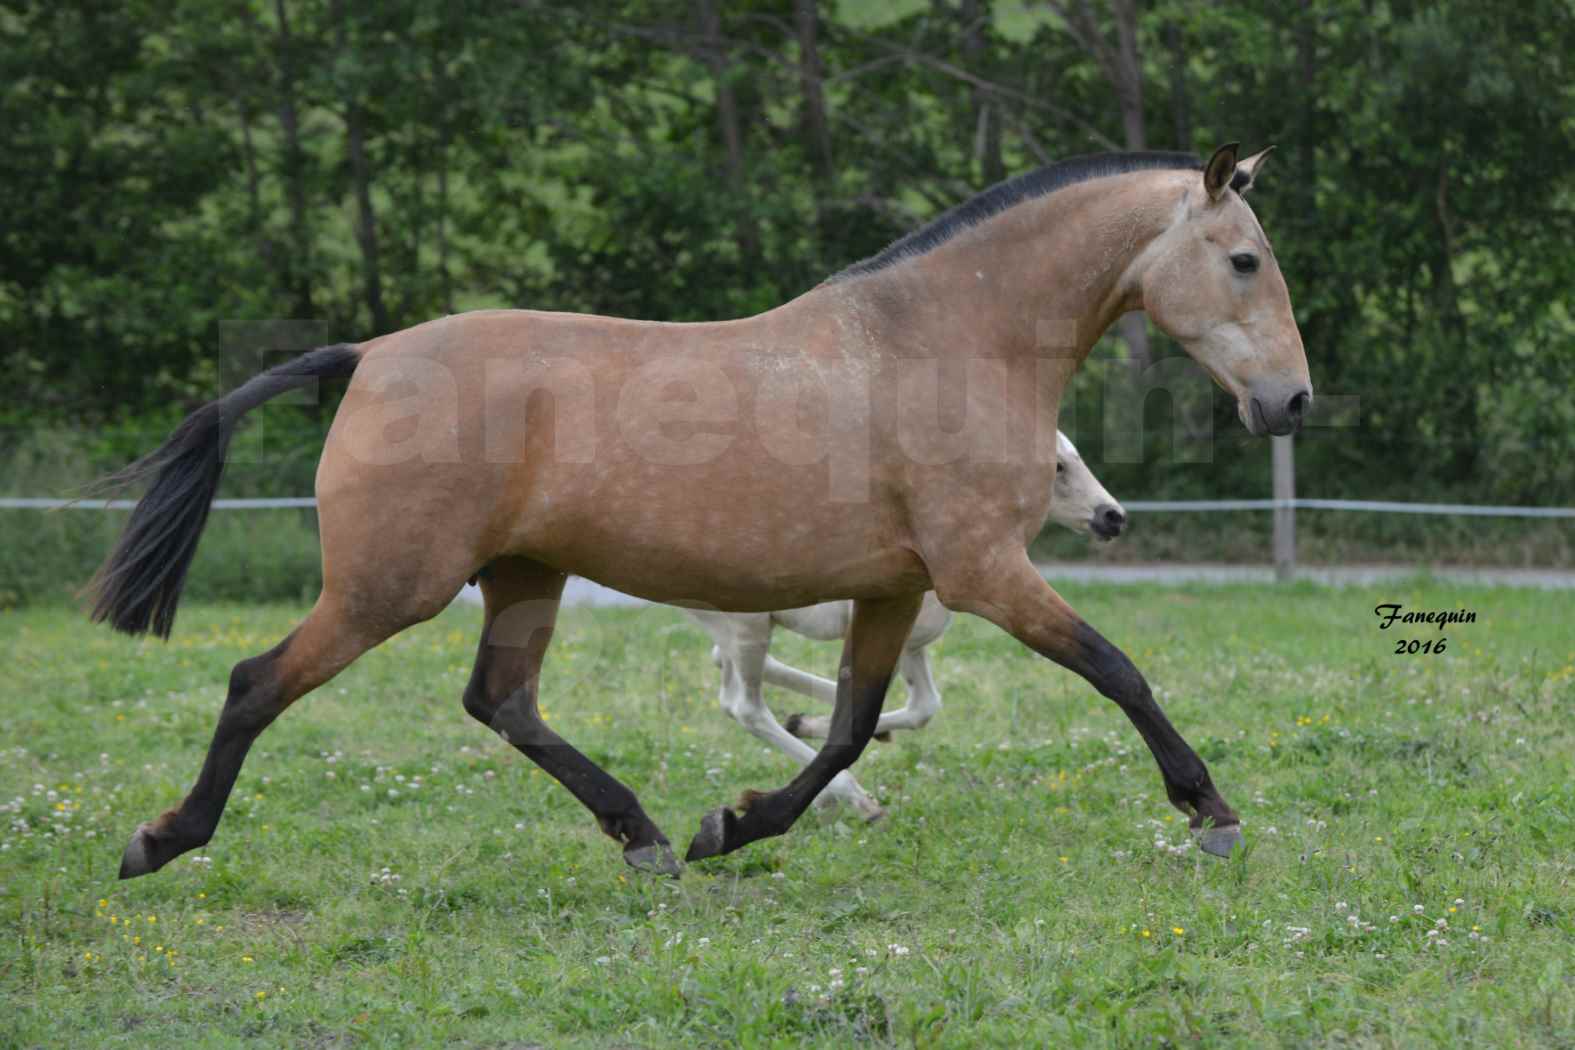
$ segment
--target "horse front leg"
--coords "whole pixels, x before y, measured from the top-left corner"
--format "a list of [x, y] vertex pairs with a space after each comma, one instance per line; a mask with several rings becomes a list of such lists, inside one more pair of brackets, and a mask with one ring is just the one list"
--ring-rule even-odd
[[1144, 678], [1126, 655], [1081, 618], [1045, 581], [1023, 551], [1004, 559], [1007, 568], [973, 573], [942, 596], [949, 608], [971, 612], [996, 624], [1031, 649], [1082, 676], [1103, 695], [1117, 703], [1141, 735], [1158, 764], [1169, 801], [1189, 818], [1189, 826], [1201, 835], [1201, 849], [1216, 856], [1227, 856], [1242, 840], [1239, 817], [1215, 788], [1205, 765], [1163, 713]]
[[705, 815], [685, 857], [692, 860], [728, 853], [758, 839], [783, 834], [834, 778], [857, 760], [873, 734], [891, 675], [919, 609], [922, 593], [887, 599], [856, 601], [842, 658], [838, 691], [828, 741], [787, 787], [767, 793], [746, 790], [736, 810], [723, 806]]

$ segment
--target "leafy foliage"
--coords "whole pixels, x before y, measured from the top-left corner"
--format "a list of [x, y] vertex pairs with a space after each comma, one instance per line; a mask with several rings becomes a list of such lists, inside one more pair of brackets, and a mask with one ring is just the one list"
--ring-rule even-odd
[[[312, 320], [329, 339], [359, 339], [453, 310], [512, 304], [679, 320], [745, 315], [786, 300], [1006, 173], [1131, 141], [1135, 118], [1148, 146], [1206, 150], [1227, 138], [1282, 147], [1253, 197], [1288, 274], [1319, 392], [1359, 398], [1307, 434], [1297, 466], [1303, 491], [1325, 495], [1470, 496], [1534, 504], [1575, 499], [1574, 323], [1566, 299], [1574, 277], [1575, 15], [1563, 0], [1510, 5], [1402, 0], [1087, 3], [1026, 6], [999, 0], [588, 4], [303, 0], [100, 4], [20, 0], [0, 12], [0, 128], [0, 363], [18, 400], [0, 419], [4, 431], [170, 414], [212, 396], [228, 372], [227, 320]], [[1140, 459], [1103, 467], [1113, 490], [1138, 495], [1262, 493], [1268, 457], [1237, 438], [1231, 407], [1215, 397], [1209, 462], [1186, 462], [1152, 409]], [[1101, 464], [1110, 412], [1100, 391], [1123, 355], [1115, 338], [1081, 378], [1073, 424], [1086, 454]], [[1135, 115], [1118, 106], [1112, 51], [1127, 27], [1141, 96]]]

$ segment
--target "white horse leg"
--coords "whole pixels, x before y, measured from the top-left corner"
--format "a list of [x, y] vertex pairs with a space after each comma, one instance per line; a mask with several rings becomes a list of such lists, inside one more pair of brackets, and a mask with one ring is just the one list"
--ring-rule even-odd
[[919, 646], [905, 650], [899, 660], [898, 668], [908, 686], [908, 700], [904, 707], [897, 711], [882, 715], [877, 725], [877, 732], [887, 732], [898, 729], [915, 730], [924, 728], [941, 708], [940, 693], [934, 681], [927, 647]]
[[836, 702], [836, 682], [789, 666], [768, 655], [763, 666], [763, 676], [767, 683], [799, 693], [830, 705]]
[[[723, 653], [724, 673], [720, 700], [725, 711], [756, 737], [776, 747], [804, 766], [817, 755], [816, 749], [796, 738], [778, 723], [763, 699], [763, 669], [767, 658], [766, 643], [751, 641], [734, 644], [730, 651]], [[861, 788], [848, 771], [841, 771], [829, 784], [823, 794], [848, 802], [864, 819], [873, 821], [885, 815], [883, 808]]]
[[[875, 731], [878, 737], [885, 738], [894, 730], [915, 730], [924, 728], [942, 706], [939, 691], [935, 684], [926, 645], [916, 645], [905, 650], [899, 660], [898, 669], [908, 686], [908, 699], [903, 708], [881, 715]], [[830, 719], [826, 716], [793, 715], [786, 722], [788, 730], [797, 736], [809, 739], [824, 739], [829, 732]]]

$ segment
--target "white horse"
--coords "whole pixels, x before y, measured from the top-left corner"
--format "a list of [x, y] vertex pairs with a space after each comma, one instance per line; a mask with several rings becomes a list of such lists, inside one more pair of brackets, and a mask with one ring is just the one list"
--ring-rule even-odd
[[[806, 765], [816, 755], [816, 749], [799, 738], [825, 738], [829, 731], [830, 717], [793, 715], [783, 727], [764, 702], [763, 683], [767, 682], [830, 704], [836, 702], [836, 682], [789, 666], [768, 655], [772, 628], [779, 626], [816, 641], [843, 640], [850, 624], [853, 602], [844, 600], [773, 612], [733, 613], [685, 609], [689, 615], [707, 629], [715, 643], [711, 657], [721, 670], [720, 702], [722, 709], [755, 735]], [[926, 648], [944, 633], [953, 617], [932, 592], [927, 592], [896, 668], [908, 685], [908, 700], [902, 709], [880, 715], [875, 736], [887, 740], [892, 730], [919, 730], [928, 724], [942, 705]], [[1070, 440], [1058, 431], [1057, 468], [1049, 519], [1069, 529], [1109, 540], [1120, 534], [1127, 518], [1122, 508], [1091, 472]], [[824, 795], [846, 801], [869, 821], [885, 814], [881, 806], [861, 788], [848, 770], [833, 778]]]

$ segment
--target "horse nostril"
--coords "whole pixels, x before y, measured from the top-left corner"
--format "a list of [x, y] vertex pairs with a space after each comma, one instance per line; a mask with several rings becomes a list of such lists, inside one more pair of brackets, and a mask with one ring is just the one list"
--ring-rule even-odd
[[1311, 401], [1311, 395], [1305, 390], [1297, 393], [1288, 401], [1287, 411], [1291, 419], [1299, 423]]
[[1101, 539], [1111, 539], [1120, 533], [1126, 519], [1124, 512], [1117, 507], [1108, 504], [1096, 506], [1091, 522], [1091, 528]]

